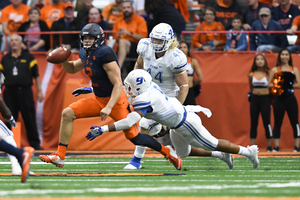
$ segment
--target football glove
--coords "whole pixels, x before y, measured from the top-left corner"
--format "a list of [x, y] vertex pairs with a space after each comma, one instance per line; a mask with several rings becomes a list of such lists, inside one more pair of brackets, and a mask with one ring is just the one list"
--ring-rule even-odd
[[75, 95], [75, 97], [81, 94], [85, 94], [92, 93], [93, 92], [93, 88], [91, 87], [81, 87], [83, 88], [79, 88], [73, 91], [72, 94], [73, 95]]
[[87, 134], [86, 138], [91, 141], [95, 139], [97, 137], [103, 134], [103, 132], [101, 128], [102, 127], [95, 126], [93, 126], [89, 129], [93, 129]]
[[9, 123], [12, 127], [17, 127], [17, 126], [16, 122], [13, 116], [12, 115], [10, 119], [5, 119], [5, 121]]

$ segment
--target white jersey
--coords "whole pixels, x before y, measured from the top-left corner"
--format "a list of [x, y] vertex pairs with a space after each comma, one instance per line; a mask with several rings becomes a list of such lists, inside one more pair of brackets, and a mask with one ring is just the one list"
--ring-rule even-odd
[[145, 108], [151, 106], [152, 110], [151, 112], [147, 112], [144, 117], [148, 119], [152, 119], [158, 122], [171, 128], [175, 128], [183, 122], [186, 116], [186, 110], [178, 100], [174, 97], [169, 97], [164, 94], [159, 87], [159, 86], [152, 82], [151, 88], [147, 91], [141, 94], [134, 98], [132, 104], [134, 109], [137, 110]]
[[191, 147], [191, 145], [197, 148], [202, 148], [209, 151], [214, 151], [218, 144], [218, 140], [210, 134], [202, 124], [200, 117], [193, 112], [202, 112], [209, 117], [211, 116], [211, 112], [209, 109], [199, 106], [184, 106], [174, 97], [168, 97], [162, 92], [157, 84], [152, 83], [150, 89], [134, 98], [132, 103], [134, 110], [142, 110], [147, 108], [147, 112], [145, 114], [143, 119], [151, 119], [156, 121], [171, 128], [170, 133], [171, 140], [176, 149], [176, 153], [181, 157], [188, 157]]
[[161, 89], [167, 96], [171, 97], [175, 97], [178, 95], [179, 89], [175, 81], [174, 72], [182, 72], [186, 70], [187, 64], [187, 60], [186, 56], [182, 51], [177, 48], [167, 50], [164, 56], [156, 59], [155, 52], [152, 47], [150, 43], [151, 38], [144, 38], [139, 41], [137, 48], [137, 52], [143, 60], [143, 64], [144, 68], [152, 77], [152, 81], [159, 85]]

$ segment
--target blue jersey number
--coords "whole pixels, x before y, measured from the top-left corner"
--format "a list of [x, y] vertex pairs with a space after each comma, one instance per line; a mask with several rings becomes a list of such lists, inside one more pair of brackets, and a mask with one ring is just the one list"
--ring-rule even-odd
[[[162, 72], [158, 72], [154, 77], [154, 79], [158, 80], [161, 84], [163, 80], [162, 79]], [[148, 67], [147, 72], [152, 76], [151, 72], [151, 68], [149, 68]]]
[[137, 85], [139, 85], [143, 83], [143, 77], [139, 77], [136, 79]]

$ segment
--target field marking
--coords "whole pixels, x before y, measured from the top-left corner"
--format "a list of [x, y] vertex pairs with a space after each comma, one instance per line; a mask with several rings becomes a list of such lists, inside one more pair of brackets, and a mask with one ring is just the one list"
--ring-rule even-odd
[[[45, 176], [51, 176], [68, 177], [115, 177], [134, 176], [181, 176], [186, 174], [180, 174], [162, 173], [36, 173], [33, 175], [29, 175], [34, 177]], [[12, 176], [12, 173], [0, 173], [0, 176]]]
[[64, 197], [58, 198], [60, 197], [52, 198], [49, 197], [45, 198], [17, 198], [17, 200], [87, 200], [85, 199], [92, 200], [200, 200], [198, 199], [205, 200], [299, 200], [300, 198], [298, 197], [140, 197], [132, 196], [130, 197]]
[[241, 189], [241, 188], [245, 189], [249, 188], [253, 189], [258, 188], [261, 190], [265, 190], [261, 187], [272, 188], [281, 188], [300, 187], [300, 182], [291, 182], [287, 183], [260, 183], [248, 185], [243, 185], [239, 184], [231, 185], [223, 184], [225, 185], [195, 185], [179, 187], [166, 186], [162, 187], [139, 187], [131, 188], [133, 187], [113, 188], [97, 188], [62, 190], [56, 189], [49, 189], [44, 190], [42, 189], [37, 190], [33, 189], [19, 189], [11, 191], [12, 190], [6, 191], [0, 191], [0, 196], [3, 197], [11, 195], [36, 195], [43, 194], [43, 195], [56, 193], [59, 194], [68, 194], [77, 195], [87, 193], [91, 194], [108, 193], [116, 193], [139, 192], [155, 192], [166, 191], [173, 192], [183, 191], [206, 190], [214, 190]]

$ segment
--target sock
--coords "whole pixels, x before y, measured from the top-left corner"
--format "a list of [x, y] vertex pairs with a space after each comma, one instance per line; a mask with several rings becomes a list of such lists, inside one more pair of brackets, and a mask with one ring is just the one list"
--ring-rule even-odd
[[67, 149], [67, 145], [62, 145], [64, 144], [59, 143], [57, 152], [56, 153], [63, 161], [65, 158], [66, 153]]
[[[11, 146], [17, 147], [16, 143], [13, 137], [14, 136], [8, 136], [1, 138], [7, 142], [7, 143], [13, 145]], [[10, 154], [7, 154], [10, 160], [12, 166], [15, 165], [19, 165], [19, 163], [16, 157]]]
[[248, 157], [252, 154], [251, 153], [249, 149], [245, 147], [241, 146], [240, 147], [239, 145], [240, 149], [238, 153], [238, 155], [242, 155]]
[[212, 151], [211, 156], [211, 157], [216, 158], [223, 159], [223, 154], [219, 151]]
[[166, 147], [161, 144], [161, 150], [159, 152], [166, 157], [168, 157], [170, 150], [170, 149]]
[[19, 163], [22, 163], [23, 158], [22, 155], [24, 151], [23, 149], [17, 148], [8, 143], [4, 140], [2, 139], [0, 142], [0, 151], [3, 151], [14, 156], [18, 159]]
[[134, 156], [138, 158], [143, 158], [147, 148], [148, 147], [142, 146], [137, 145], [134, 153]]

